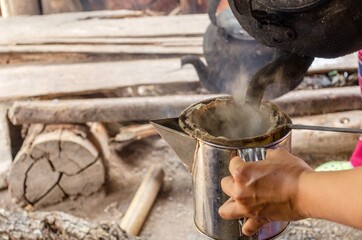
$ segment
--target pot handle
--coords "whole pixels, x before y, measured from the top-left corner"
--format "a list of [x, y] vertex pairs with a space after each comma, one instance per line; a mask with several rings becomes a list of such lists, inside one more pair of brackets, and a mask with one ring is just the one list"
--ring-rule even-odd
[[[244, 159], [245, 162], [255, 162], [260, 161], [265, 159], [266, 155], [266, 149], [264, 148], [245, 148], [243, 149], [238, 149], [237, 152], [238, 156], [239, 156]], [[242, 231], [242, 227], [245, 222], [248, 219], [244, 218], [243, 219], [239, 219], [239, 229], [240, 235], [239, 240], [258, 240], [259, 238], [259, 233], [255, 233], [255, 234], [251, 236], [247, 236], [243, 235]]]

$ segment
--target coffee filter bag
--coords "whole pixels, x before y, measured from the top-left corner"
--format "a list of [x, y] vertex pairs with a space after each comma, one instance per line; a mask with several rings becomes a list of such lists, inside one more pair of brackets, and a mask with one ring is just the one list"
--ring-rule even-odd
[[262, 102], [261, 107], [256, 107], [250, 104], [242, 103], [229, 96], [204, 101], [196, 104], [192, 105], [181, 113], [179, 120], [179, 125], [186, 133], [195, 138], [209, 143], [226, 147], [238, 148], [249, 147], [263, 147], [282, 139], [289, 134], [290, 130], [287, 125], [291, 123], [290, 118], [277, 106], [269, 102]]

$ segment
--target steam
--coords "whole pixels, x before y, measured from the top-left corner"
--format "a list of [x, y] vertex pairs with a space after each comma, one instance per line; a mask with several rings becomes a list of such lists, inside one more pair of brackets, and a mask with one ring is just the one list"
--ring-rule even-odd
[[211, 135], [217, 137], [222, 137], [231, 140], [236, 140], [240, 139], [253, 137], [265, 134], [271, 126], [271, 122], [269, 121], [268, 112], [257, 109], [253, 106], [248, 104], [242, 104], [236, 102], [229, 104], [220, 104], [216, 107], [208, 110], [207, 117], [208, 115], [208, 121], [203, 122], [202, 126], [205, 131]]
[[250, 82], [250, 74], [242, 64], [239, 68], [239, 73], [233, 81], [229, 81], [227, 87], [228, 91], [233, 95], [233, 100], [230, 104], [220, 103], [213, 108], [208, 109], [207, 113], [201, 124], [203, 130], [212, 136], [220, 138], [221, 137], [231, 140], [235, 140], [254, 137], [266, 134], [272, 127], [271, 117], [269, 112], [262, 108], [260, 108], [260, 104], [252, 103], [247, 103], [245, 102], [247, 90]]

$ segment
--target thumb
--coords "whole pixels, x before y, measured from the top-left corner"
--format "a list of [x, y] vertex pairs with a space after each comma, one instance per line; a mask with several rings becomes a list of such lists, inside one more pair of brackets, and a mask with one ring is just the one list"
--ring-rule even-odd
[[258, 231], [263, 225], [267, 223], [266, 221], [259, 219], [252, 218], [248, 218], [246, 222], [243, 225], [242, 230], [243, 234], [247, 235], [248, 236], [252, 235]]

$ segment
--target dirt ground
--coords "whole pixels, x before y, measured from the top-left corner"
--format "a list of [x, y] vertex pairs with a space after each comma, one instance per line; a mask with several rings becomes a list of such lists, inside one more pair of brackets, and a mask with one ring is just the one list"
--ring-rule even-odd
[[[206, 240], [207, 238], [198, 233], [193, 224], [193, 210], [191, 180], [190, 174], [165, 142], [157, 136], [147, 140], [136, 142], [118, 151], [113, 145], [113, 154], [108, 163], [108, 178], [107, 189], [88, 197], [79, 197], [75, 199], [69, 199], [59, 204], [42, 209], [48, 211], [54, 210], [67, 212], [80, 217], [100, 222], [105, 221], [120, 221], [126, 210], [136, 190], [149, 166], [156, 163], [163, 164], [166, 176], [163, 186], [155, 204], [144, 226], [140, 236], [144, 239], [155, 240], [167, 239], [184, 240]], [[292, 223], [285, 234], [279, 238], [284, 240], [291, 239], [301, 240], [314, 239], [362, 239], [362, 231], [360, 231], [325, 221], [309, 219]], [[0, 196], [0, 206], [6, 209], [13, 209], [17, 207], [10, 199], [7, 191], [1, 191]]]

